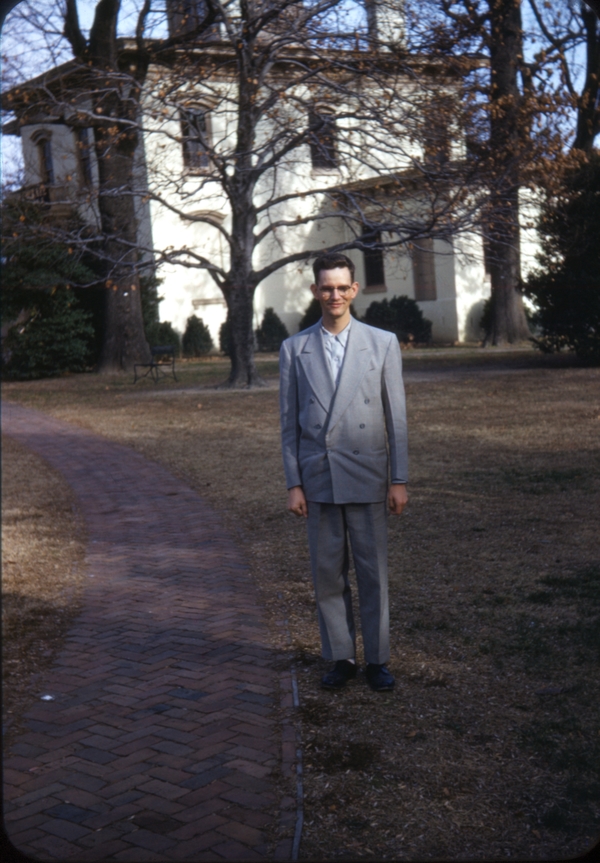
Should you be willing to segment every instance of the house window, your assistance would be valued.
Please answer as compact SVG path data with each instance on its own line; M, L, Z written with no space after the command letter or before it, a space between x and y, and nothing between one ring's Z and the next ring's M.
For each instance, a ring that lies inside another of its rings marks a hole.
M77 146L80 168L83 182L87 185L93 184L93 178L91 152L91 141L90 130L87 128L81 128L76 130Z
M171 36L178 36L194 32L202 23L207 13L207 4L202 0L167 0L167 14L169 26L169 31Z
M338 167L337 140L337 131L334 115L330 112L314 108L309 111L309 139L312 167L318 169L331 169Z
M378 231L375 235L371 232L368 234L363 235L363 252L365 276L365 291L373 293L386 291L383 249L380 247L381 239L381 235Z
M205 169L210 167L210 161L208 153L210 132L208 111L181 111L181 121L183 145L183 161L185 167L193 169Z
M435 259L433 249L433 240L430 238L423 238L414 243L412 251L413 280L414 284L414 299L419 302L426 301L433 301L437 299L437 295L435 271Z
M423 142L425 161L431 164L444 165L450 159L450 121L456 113L452 101L444 97L440 97L430 101L424 112L423 133Z
M49 137L43 137L36 142L39 156L40 170L41 180L44 185L53 185L55 182L55 176L53 163L51 143Z

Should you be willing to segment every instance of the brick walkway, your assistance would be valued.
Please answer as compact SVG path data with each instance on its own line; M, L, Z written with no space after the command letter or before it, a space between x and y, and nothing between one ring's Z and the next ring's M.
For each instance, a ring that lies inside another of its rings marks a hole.
M54 700L40 700L26 715L27 732L20 737L4 764L5 829L16 847L38 860L197 861L291 859L296 800L278 800L271 777L280 769L292 776L296 736L290 719L291 681L288 671L280 674L248 569L214 512L189 488L162 468L127 448L34 411L4 403L2 413L3 430L39 454L63 474L78 496L88 529L87 580L83 606L52 669L44 676L39 693L52 695ZM267 847L264 829L278 822L287 829L277 848Z

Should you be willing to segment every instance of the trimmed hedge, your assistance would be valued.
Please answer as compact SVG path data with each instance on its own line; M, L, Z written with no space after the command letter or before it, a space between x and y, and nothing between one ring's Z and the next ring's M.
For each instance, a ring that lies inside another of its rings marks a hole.
M389 301L385 299L372 302L368 308L363 318L364 322L372 326L396 333L400 342L427 343L431 341L432 322L424 318L423 314L416 301L406 296L398 296Z
M289 335L288 330L272 308L266 308L261 325L256 331L256 335L258 350L264 352L274 352L279 351L281 344Z
M181 339L180 335L174 328L170 322L166 321L162 322L155 322L146 327L146 337L150 347L174 345L176 357L181 355Z
M201 319L194 314L187 319L185 331L182 340L182 348L184 356L195 357L203 356L209 353L213 347L213 341L208 328Z

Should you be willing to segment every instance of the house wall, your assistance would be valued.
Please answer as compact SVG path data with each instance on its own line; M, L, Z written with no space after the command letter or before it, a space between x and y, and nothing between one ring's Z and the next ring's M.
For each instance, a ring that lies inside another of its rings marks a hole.
M419 303L425 317L433 322L433 340L444 342L474 340L481 337L478 323L485 298L490 295L489 279L485 273L480 245L474 236L454 242L454 248L440 241L434 244L437 300ZM77 204L80 214L90 225L99 223L93 195L83 182L74 131L66 125L57 123L40 123L21 128L24 157L26 185L34 185L42 181L36 135L43 131L51 140L56 183L64 200ZM178 330L183 331L188 317L194 313L203 319L218 346L219 329L226 316L226 306L222 293L206 270L165 264L160 267L161 320L170 320ZM187 246L209 259L226 264L227 248L224 238L212 227L183 218L152 201L144 202L140 194L136 199L140 245L146 249L145 258L150 261L154 233L160 248ZM189 194L199 179L192 177L186 180L180 146L171 139L179 133L177 124L172 124L170 146L164 146L164 135L146 135L144 148L139 148L135 175L141 191L146 187L147 162L153 172L183 176L180 199L190 195L189 201L176 203L190 216L215 215L228 227L227 203L217 189L206 185L200 197ZM266 308L272 306L291 333L296 331L300 320L312 297L309 286L313 278L310 262L300 262L283 268L267 278L258 286L255 296L255 326L259 325ZM385 265L387 291L383 293L361 292L354 303L358 313L362 316L372 301L399 295L414 297L412 265L408 251L400 249L386 253ZM299 248L323 249L350 239L342 223L328 220L294 228L294 241ZM276 240L262 244L256 265L263 264L281 253ZM301 177L308 187L318 178L302 176L297 165L285 175L291 190ZM356 263L358 283L365 284L363 256L358 250L348 252ZM536 248L534 232L529 232L524 243L524 260L531 262ZM310 204L294 201L294 214L308 214ZM97 167L92 153L92 169L97 183ZM528 202L531 219L535 214L532 203ZM214 134L224 135L225 130L217 127ZM307 147L304 164L311 162Z
M161 84L160 72L152 73L144 107L143 146L139 147L135 165L136 207L139 239L147 261L152 262L154 248L168 260L170 249L190 248L195 254L228 268L228 246L220 231L201 220L207 216L230 228L228 203L217 185L200 172L185 171L180 140L181 129L177 117L165 118L152 101L152 86ZM419 303L425 317L432 321L434 342L476 341L482 334L479 325L483 305L490 292L480 239L473 233L454 238L452 244L438 240L434 243L437 300ZM181 266L169 260L161 263L158 274L162 281L158 292L165 298L160 306L161 320L169 320L182 332L191 313L203 318L217 346L219 329L226 316L226 305L220 290L208 272L201 268ZM51 138L57 187L66 200L76 203L83 218L90 224L99 224L94 192L83 181L74 131L64 124L50 122L21 127L27 186L42 182L35 134L45 130ZM338 170L325 171L312 169L309 147L297 149L285 164L279 165L276 180L266 175L257 195L266 201L275 181L278 192L306 190L306 197L281 206L272 216L292 219L308 216L316 205L310 191L315 185L324 186L375 176L372 169L343 163ZM266 308L272 307L292 334L312 298L309 286L313 279L310 262L300 262L288 265L265 279L256 289L254 323L258 327ZM263 243L255 256L254 267L259 268L282 254L282 249L323 249L351 240L351 234L340 219L330 219L284 229ZM372 301L402 295L414 298L412 261L408 249L400 247L388 252L385 259L386 292L360 291L354 305L361 316ZM212 116L213 136L224 147L230 146L235 127L235 97L228 108L220 109ZM522 242L523 270L531 268L537 246L535 231L525 227ZM522 211L526 223L532 223L537 213L535 198L524 193ZM364 262L362 253L354 249L348 253L356 263L358 283L365 284ZM209 98L234 94L228 82L211 83ZM143 195L149 184L173 209ZM417 154L416 146L406 143L406 159ZM385 165L385 150L382 145L380 157L383 172ZM259 130L264 140L270 135L267 127ZM92 152L92 167L97 185L97 169ZM203 96L190 85L191 96ZM357 126L356 136L364 134Z
M418 303L424 316L432 322L433 340L439 342L473 341L482 337L478 325L484 302L490 293L489 280L484 271L482 255L466 257L461 243L458 252L448 243L436 241L434 245L437 300ZM165 265L159 270L163 281L159 292L165 297L160 307L161 320L169 320L182 332L188 316L196 313L210 329L214 342L218 345L218 331L226 316L226 306L220 290L206 271ZM309 286L313 280L311 262L297 262L275 272L257 286L254 304L254 324L258 326L267 307L272 307L291 333L296 332L300 321L312 297ZM385 256L386 292L360 291L354 303L357 313L362 317L371 302L400 295L414 298L412 260L407 250L393 250ZM154 230L164 241L181 243L182 231L186 234L186 243L212 259L223 260L225 243L212 231L163 213L154 220ZM300 227L296 230L297 246L301 248L326 248L345 240L344 226L341 222ZM363 254L356 249L347 253L355 262L357 279L363 287L365 283ZM259 258L268 260L269 250L267 245ZM473 237L470 244L477 246L477 238ZM272 253L278 255L279 249L273 248Z

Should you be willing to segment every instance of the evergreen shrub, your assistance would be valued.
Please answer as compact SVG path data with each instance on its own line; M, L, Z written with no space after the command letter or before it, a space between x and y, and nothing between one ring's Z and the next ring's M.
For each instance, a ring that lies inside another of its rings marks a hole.
M548 196L537 227L541 238L541 252L538 256L538 269L532 273L524 285L524 293L536 305L533 320L539 331L533 343L543 352L556 352L564 348L574 351L579 358L591 364L600 364L600 155L591 155L586 163L566 177L564 185L558 192Z
M429 343L431 339L432 322L424 318L422 311L415 300L406 296L397 296L390 300L372 301L362 320L369 325L395 333L401 343Z
M289 335L288 330L272 308L266 308L261 325L256 331L256 335L258 350L264 352L270 352L279 351L281 344Z
M203 356L209 353L213 347L213 341L208 328L201 319L194 314L187 319L185 331L182 340L182 348L184 356L195 357Z
M45 235L40 226L40 211L29 202L14 198L2 204L2 322L7 331L2 347L4 373L8 378L31 379L90 369L94 364L98 338L94 328L94 315L81 307L72 284L93 285L98 282L99 275L83 261L83 257L76 249ZM83 286L79 291L87 302L91 288Z
M72 290L66 287L60 287L50 292L35 292L37 303L27 310L28 317L21 323L15 323L9 330L2 346L5 376L15 379L33 379L58 375L68 372L82 372L89 368L93 360L91 347L95 334L91 321L92 315L78 307L78 302Z
M232 350L231 331L231 326L228 316L219 329L219 345L220 349L226 356L231 357Z
M322 315L320 303L317 298L313 298L312 300L305 310L304 314L299 323L299 330L301 331L313 325L319 321Z
M163 280L158 278L155 272L151 272L140 276L139 280L140 284L140 297L142 309L142 315L146 334L149 327L160 322L159 307L164 297L159 295L158 288Z
M149 346L153 347L170 345L174 346L176 356L180 356L181 350L181 339L179 334L174 328L170 322L165 321L163 322L155 322L146 327L146 336Z

